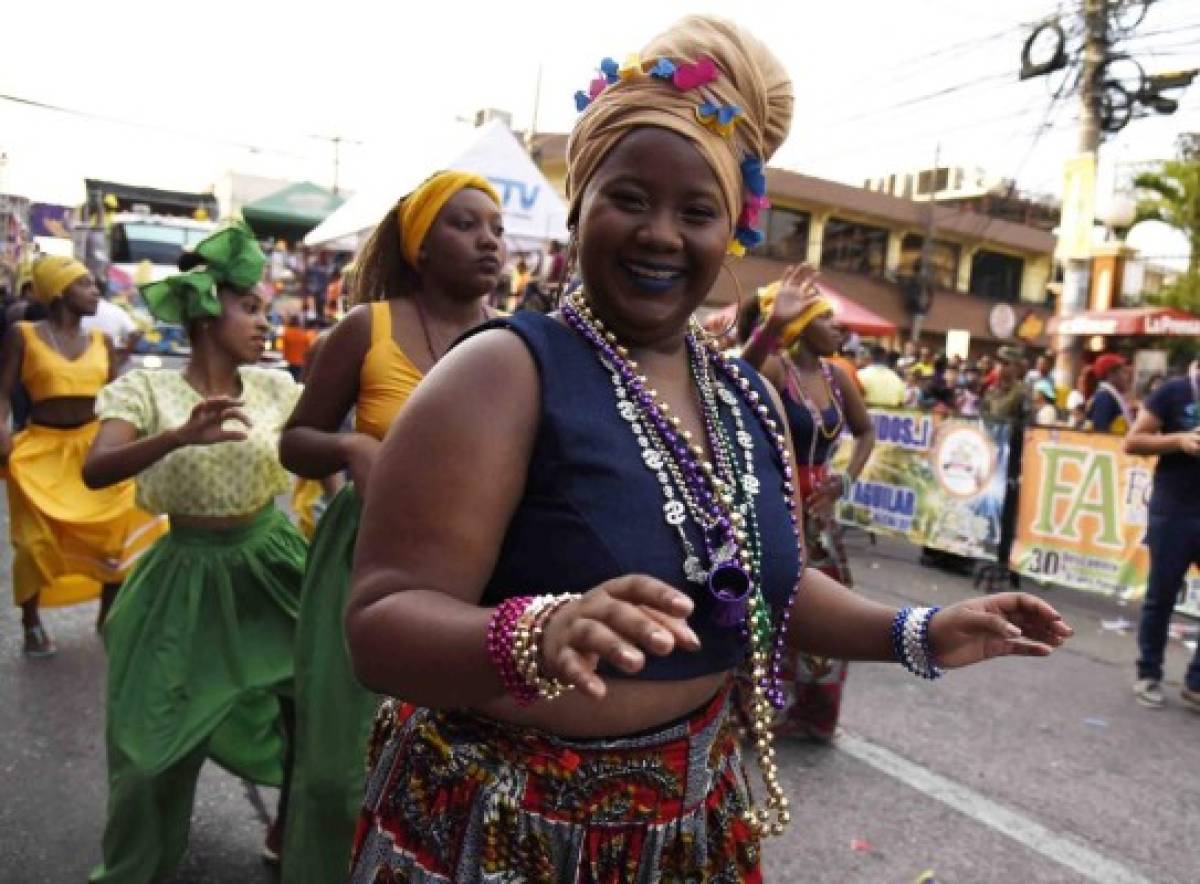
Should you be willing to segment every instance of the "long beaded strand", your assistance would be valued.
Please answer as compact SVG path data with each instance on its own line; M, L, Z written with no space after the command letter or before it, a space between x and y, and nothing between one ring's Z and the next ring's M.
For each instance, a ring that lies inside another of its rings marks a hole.
M597 351L599 357L628 390L627 399L663 441L668 460L673 455L684 485L694 494L699 507L712 513L725 512L714 521L744 563L742 545L750 539L741 514L734 510L735 495L741 490L749 498L757 477L739 489L733 457L722 458L730 468L727 483L705 459L702 447L691 443L691 435L669 411L665 402L660 402L624 346L595 317L579 292L562 306L565 321ZM760 588L752 583L746 614L752 691L751 729L767 794L766 808L746 810L745 821L758 835L779 835L790 820L789 803L779 783L770 729L771 707L783 705L780 673L791 609L800 585L798 579L775 625L773 642L770 612ZM794 504L793 474L786 457L786 441L770 411L735 364L719 353L710 341L702 345L689 333L688 346L691 353L703 352L709 365L726 376L750 407L774 446L776 459L783 476L782 489L803 567L804 551ZM714 400L702 395L707 432L715 453L729 454ZM673 516L678 512L669 502L663 507L669 524L680 525ZM736 419L741 415L733 403L727 401ZM739 440L745 449L750 437ZM752 468L752 456L747 456L747 466ZM739 438L745 432L739 424Z

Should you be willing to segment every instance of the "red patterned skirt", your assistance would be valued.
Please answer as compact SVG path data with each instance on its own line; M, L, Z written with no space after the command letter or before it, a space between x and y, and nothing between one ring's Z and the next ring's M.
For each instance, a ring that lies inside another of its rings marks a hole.
M354 846L352 884L502 882L611 884L660 881L761 882L759 842L742 819L749 802L728 689L697 712L656 732L615 739L570 740L457 711L433 710L389 702L382 706L369 760L372 766Z
M776 714L773 728L777 735L828 741L835 737L848 667L847 661L800 653L794 655L786 662L782 676L788 704ZM805 507L804 522L807 564L848 587L853 584L839 524L834 517L824 518L816 516ZM824 465L797 465L798 486L803 498L807 498L828 473Z

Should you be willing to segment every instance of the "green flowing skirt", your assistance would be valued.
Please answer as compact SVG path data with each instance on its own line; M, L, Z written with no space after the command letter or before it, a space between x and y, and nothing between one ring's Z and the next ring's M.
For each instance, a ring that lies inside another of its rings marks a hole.
M107 731L110 758L121 757L144 777L162 773L206 743L206 755L238 776L265 785L280 785L283 778L284 732L277 694L291 694L295 627L305 558L305 540L274 506L264 508L246 525L218 531L174 527L142 558L128 578L108 618L104 636L108 656Z
M374 716L381 698L363 688L354 677L343 630L343 616L348 597L353 553L361 514L361 502L351 486L347 486L335 497L317 525L304 577L296 642L295 680L297 709L295 765L291 787L282 871L284 884L324 884L347 879L353 836L364 793L366 749Z

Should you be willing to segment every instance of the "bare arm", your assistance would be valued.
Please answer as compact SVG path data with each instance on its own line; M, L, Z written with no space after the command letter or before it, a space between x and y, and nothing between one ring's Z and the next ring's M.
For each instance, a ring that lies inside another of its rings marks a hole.
M845 409L847 424L855 440L847 470L850 481L854 481L860 476L872 452L876 438L875 427L856 382L845 373L839 365L831 365L831 370L841 393Z
M371 313L368 305L359 305L330 332L319 347L315 345L305 372L321 378L320 384L307 384L281 436L279 457L286 469L307 478L325 478L346 467L356 455L359 448L373 453L377 445L374 439L363 434L338 432L342 424L358 397L360 369L370 346L371 334Z
M107 419L103 421L85 460L82 473L84 482L89 488L98 489L132 478L174 451L189 445L246 439L246 434L241 430L221 428L226 421L238 421L249 427L250 421L240 409L241 402L226 397L216 397L197 403L185 425L138 439L138 430L131 422L119 419Z
M805 264L789 266L782 277L770 314L765 317L759 329L750 337L740 356L776 384L781 376L779 370L768 371L768 362L782 343L782 336L788 324L802 314L820 294L811 284L817 276L817 271Z
M504 533L521 496L539 416L539 381L532 357L515 334L498 330L482 333L452 350L418 387L384 440L370 478L372 488L388 492L368 494L358 536L346 629L356 675L367 687L429 706L476 705L502 695L503 688L489 661L484 638L491 610L477 606L499 552Z
M1163 421L1148 408L1143 407L1125 438L1123 445L1125 453L1133 455L1148 455L1152 456L1175 453L1186 453L1194 456L1200 453L1200 430L1194 430L1190 432L1162 433Z
M23 335L15 322L9 325L3 340L2 353L0 360L0 464L6 463L11 450L12 440L9 425L11 414L11 398L19 376L24 350Z

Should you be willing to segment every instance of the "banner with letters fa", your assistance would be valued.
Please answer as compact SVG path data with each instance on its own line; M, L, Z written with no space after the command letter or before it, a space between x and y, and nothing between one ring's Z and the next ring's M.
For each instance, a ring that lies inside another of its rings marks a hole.
M1008 424L906 411L872 408L871 415L876 431L876 444L867 465L837 509L839 522L873 532L902 536L917 544L969 557L996 560L1009 454L1010 433ZM854 442L847 436L833 458L832 469L845 470Z
M1144 540L1155 458L1126 455L1122 449L1122 437L1048 428L1033 428L1025 431L1017 530L1009 565L1020 573L1041 581L1128 598L1140 598L1144 593L1148 576L1149 560ZM1200 577L1194 569L1189 576L1187 611L1196 614L1200 596Z

